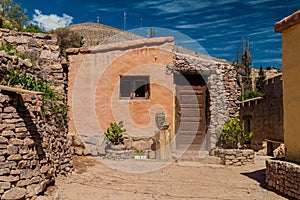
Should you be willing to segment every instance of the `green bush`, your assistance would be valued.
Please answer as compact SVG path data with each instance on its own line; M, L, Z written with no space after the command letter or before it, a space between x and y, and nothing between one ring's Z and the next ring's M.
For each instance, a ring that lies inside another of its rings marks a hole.
M127 130L123 129L123 121L121 121L117 124L116 122L110 124L110 127L108 127L107 131L104 133L106 138L111 142L111 143L116 145L122 142L123 142L123 133Z
M56 34L58 39L58 44L60 48L62 56L66 56L66 54L65 50L69 48L78 48L82 46L83 45L82 38L80 35L66 28L60 28L50 31L51 34Z
M264 93L255 91L246 91L244 95L244 100L245 100L257 97L263 97L264 95ZM241 95L238 99L238 100L242 101L242 97Z
M43 31L36 25L30 24L30 25L20 30L23 32L38 33L42 33Z
M229 122L224 124L221 131L220 137L221 145L224 147L235 148L239 148L244 146L245 142L250 141L253 136L253 132L245 133L243 124L240 124L240 120L238 119L231 119Z

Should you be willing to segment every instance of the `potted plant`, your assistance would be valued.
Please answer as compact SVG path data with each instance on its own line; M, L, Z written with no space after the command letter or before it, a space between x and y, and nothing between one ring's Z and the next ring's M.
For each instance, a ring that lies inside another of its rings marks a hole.
M223 148L227 148L238 149L245 148L245 142L246 142L250 141L253 136L253 132L246 133L244 130L244 125L242 124L240 124L240 120L235 118L233 119L232 119L227 123L224 124L221 130L220 137L220 144Z
M119 145L121 147L120 143L121 144L122 144L124 137L123 139L123 134L126 130L123 127L123 121L121 121L118 123L114 122L110 124L110 125L107 129L105 133L104 133L107 140L111 143L111 147L114 148L118 148L117 146Z
M214 155L221 158L222 164L227 165L233 165L238 166L247 164L254 163L254 158L255 152L251 149L247 149L246 142L250 141L253 136L253 132L244 132L244 125L240 123L240 119L231 119L230 121L224 124L220 132L220 138L216 146L221 147L214 150Z
M134 153L134 159L147 159L147 155L146 157L145 152L144 150L135 150Z

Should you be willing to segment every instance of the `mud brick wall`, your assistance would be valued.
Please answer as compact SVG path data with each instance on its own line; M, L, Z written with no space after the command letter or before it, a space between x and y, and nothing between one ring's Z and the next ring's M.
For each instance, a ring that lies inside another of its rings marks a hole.
M68 151L68 147L66 135L56 132L52 132L50 128L52 124L44 120L41 109L43 104L41 95L33 92L28 92L23 94L24 90L18 89L11 89L14 91L7 91L2 89L0 93L0 157L0 199L13 199L30 198L44 191L49 184L53 183L57 174L64 174L70 172L72 169L71 155Z
M217 149L216 148L215 153L216 156L221 158L221 164L226 165L230 165L239 166L249 164L254 164L254 160L255 154L253 150L248 150L228 149Z
M266 183L268 188L292 199L300 199L300 165L289 162L277 160L267 160L266 163Z
M251 140L251 148L257 151L263 149L263 141L266 139L272 140L279 141L283 142L283 136L284 138L283 129L283 95L281 75L269 79L265 81L265 97L261 100L250 102L250 104L246 103L244 107L242 105L240 111L240 116L241 120L250 120L250 130L255 134Z

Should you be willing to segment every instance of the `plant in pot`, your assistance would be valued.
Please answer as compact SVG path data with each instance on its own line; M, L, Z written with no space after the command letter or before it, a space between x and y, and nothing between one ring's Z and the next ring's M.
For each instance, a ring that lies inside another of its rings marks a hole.
M137 159L147 159L147 155L146 157L145 152L144 150L135 150L134 153L134 158Z
M107 129L105 133L104 133L106 138L110 143L110 148L118 150L118 149L122 149L124 145L123 144L123 139L124 141L123 135L126 130L126 129L123 128L123 121L121 121L117 123L115 122L111 123L109 127Z
M166 117L165 112L161 111L163 112L156 113L155 115L155 119L156 125L159 130L164 130L168 129L169 125L166 122Z
M240 124L240 120L235 118L233 119L232 119L228 122L224 124L221 130L220 137L219 147L220 146L224 148L240 149L245 148L245 142L246 142L250 141L253 136L253 132L248 132L247 134L244 130L244 125L242 124Z

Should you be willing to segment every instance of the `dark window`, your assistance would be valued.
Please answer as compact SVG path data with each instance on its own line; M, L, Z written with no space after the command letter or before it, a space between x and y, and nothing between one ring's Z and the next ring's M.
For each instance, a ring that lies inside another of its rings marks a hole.
M150 92L149 91L149 76L120 76L120 98L123 99L149 99Z

